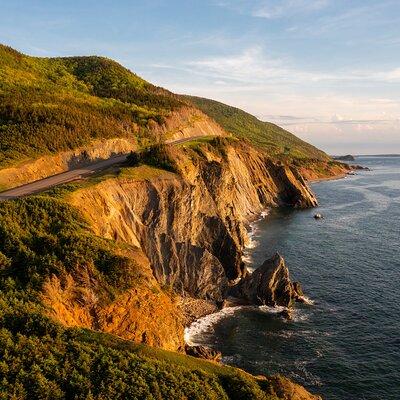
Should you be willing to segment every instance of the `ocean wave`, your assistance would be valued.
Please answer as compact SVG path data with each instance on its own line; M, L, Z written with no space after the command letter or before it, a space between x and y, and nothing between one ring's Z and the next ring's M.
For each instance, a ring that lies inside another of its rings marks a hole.
M306 296L300 296L301 300L305 303L304 304L310 305L314 305L315 303L315 301Z
M215 313L208 315L193 322L190 326L185 328L184 335L184 339L186 344L193 345L197 345L201 344L200 338L207 334L213 334L215 324L224 318L228 317L244 307L238 306L236 307L228 307L221 310Z
M239 363L243 358L243 356L239 354L233 354L235 355L223 356L221 360L222 364L231 365L233 365Z
M244 247L244 253L242 257L242 260L245 264L250 265L254 262L253 261L250 250L252 250L259 246L259 242L255 238L259 236L259 229L258 224L261 220L266 218L269 214L269 210L265 208L260 214L259 218L249 223L249 227L247 233L247 241Z
M258 306L258 309L262 311L262 312L276 314L281 312L287 309L286 307L282 306L273 306L261 305L263 306Z

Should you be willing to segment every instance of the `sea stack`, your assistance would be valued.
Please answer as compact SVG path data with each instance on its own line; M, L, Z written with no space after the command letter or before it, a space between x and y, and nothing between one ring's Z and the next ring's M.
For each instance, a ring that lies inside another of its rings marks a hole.
M288 269L282 256L278 252L274 256L267 260L258 268L241 281L237 288L239 296L253 304L262 305L291 307L295 301L301 301L303 294L300 284L291 282Z

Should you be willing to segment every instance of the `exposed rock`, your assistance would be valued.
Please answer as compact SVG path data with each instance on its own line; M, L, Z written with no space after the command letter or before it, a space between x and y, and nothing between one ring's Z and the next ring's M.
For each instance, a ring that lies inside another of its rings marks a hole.
M241 281L234 290L240 296L254 304L274 306L280 306L289 307L303 295L303 293L298 283L291 283L288 269L285 264L283 257L276 253L273 257L267 260L250 275Z
M96 278L89 269L80 269L60 278L53 276L44 282L41 300L47 307L49 315L67 327L83 327L113 334L123 338L171 350L175 350L184 345L183 335L184 331L184 322L180 308L172 294L162 290L152 275L152 271L148 260L140 250L132 250L125 255L132 259L137 270L137 281L132 282L132 288L117 294L108 301L104 301L104 294L106 290Z
M314 395L307 391L304 387L297 384L282 376L278 375L279 376L266 377L265 381L269 384L269 394L274 395L281 400L323 400L319 395Z
M300 283L300 282L295 281L297 282L293 282L293 288L296 293L297 293L298 297L303 298L304 296L304 295L301 284Z
M323 219L323 215L320 213L318 213L314 215L314 219Z
M231 282L239 281L247 272L242 259L242 250L247 238L246 222L249 218L258 214L267 207L283 205L297 207L308 207L316 204L315 197L300 174L294 169L268 161L263 154L243 143L238 143L215 149L206 146L198 151L188 149L172 150L180 175L159 171L159 176L152 175L151 179L112 179L71 194L71 200L86 216L96 234L128 243L141 248L150 260L154 275L159 283L174 288L180 295L222 302ZM135 168L138 177L149 175L148 167Z
M187 345L186 344L185 349L186 354L195 357L209 360L217 362L220 362L222 356L221 352L215 350L208 347L199 345L200 346L191 346Z
M115 139L99 140L93 141L90 145L63 152L53 155L45 155L35 160L14 166L8 167L0 170L0 185L2 189L15 187L30 182L48 177L62 172L89 164L92 162L110 158L117 155L126 154L137 148L136 142L125 138L117 138Z
M372 170L370 168L359 165L350 165L350 168L353 170L361 170L368 171Z
M195 298L191 297L182 297L180 303L180 307L183 312L184 321L184 325L188 326L192 323L198 319L210 314L217 312L220 308L216 302L208 300Z
M355 161L355 157L352 155L344 155L342 156L334 156L333 159L341 161Z
M136 139L132 139L128 138L117 138L98 140L94 140L85 146L51 155L44 155L36 159L5 168L0 170L0 186L2 189L15 187L30 182L73 169L87 165L93 162L106 159L115 156L128 153L137 149ZM174 140L188 137L205 135L206 136L221 136L227 134L217 123L199 110L191 107L183 107L178 110L171 112L171 114L165 118L163 124L160 125L156 123L149 127L148 135L162 138L169 140ZM134 124L132 124L132 135L129 137L134 137L139 128Z

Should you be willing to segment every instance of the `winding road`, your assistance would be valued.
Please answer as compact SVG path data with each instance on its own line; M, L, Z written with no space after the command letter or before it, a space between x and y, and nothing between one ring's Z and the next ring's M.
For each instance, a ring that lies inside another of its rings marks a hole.
M9 199L13 199L41 192L55 186L73 181L85 177L114 165L124 162L126 160L127 154L115 156L105 160L99 161L84 167L68 171L51 176L14 188L1 192L0 193L0 201ZM204 137L200 135L166 142L167 144L174 145L194 140Z

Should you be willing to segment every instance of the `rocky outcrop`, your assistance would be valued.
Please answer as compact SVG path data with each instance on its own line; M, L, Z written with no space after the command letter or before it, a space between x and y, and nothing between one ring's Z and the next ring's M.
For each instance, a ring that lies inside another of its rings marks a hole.
M355 161L355 157L354 156L349 154L349 155L335 156L331 157L335 160L342 161Z
M41 300L47 307L49 315L67 327L83 327L113 334L123 338L146 344L171 350L176 350L184 345L183 334L183 317L178 302L178 298L170 292L163 290L153 277L149 262L142 252L138 250L132 250L124 254L132 260L136 269L134 281L129 282L131 287L125 290L107 297L107 290L90 270L81 268L79 270L60 277L53 276L48 278L43 287Z
M269 388L268 393L276 397L281 400L322 400L322 396L314 395L307 391L304 387L297 384L282 376L279 375L275 376L264 378L268 384Z
M197 358L200 358L212 361L219 362L221 361L222 356L221 352L215 350L208 347L199 345L200 346L193 346L185 345L185 350L186 354Z
M240 143L222 146L218 149L205 146L195 150L183 149L173 155L180 175L158 171L156 176L153 168L149 174L149 167L134 168L135 178L114 178L71 194L70 201L84 213L96 234L140 247L149 259L156 279L162 286L171 287L181 295L218 301L222 300L230 284L245 276L247 272L242 259L242 250L247 240L246 222L268 206L284 205L302 207L315 205L315 198L300 175L287 166L278 165L267 160L263 154L244 144Z
M232 289L236 296L243 298L253 304L273 306L281 306L288 307L292 306L295 301L301 300L303 294L299 283L292 283L289 275L289 271L282 256L276 253L273 257L267 260L258 268L252 273L245 277L236 287Z

